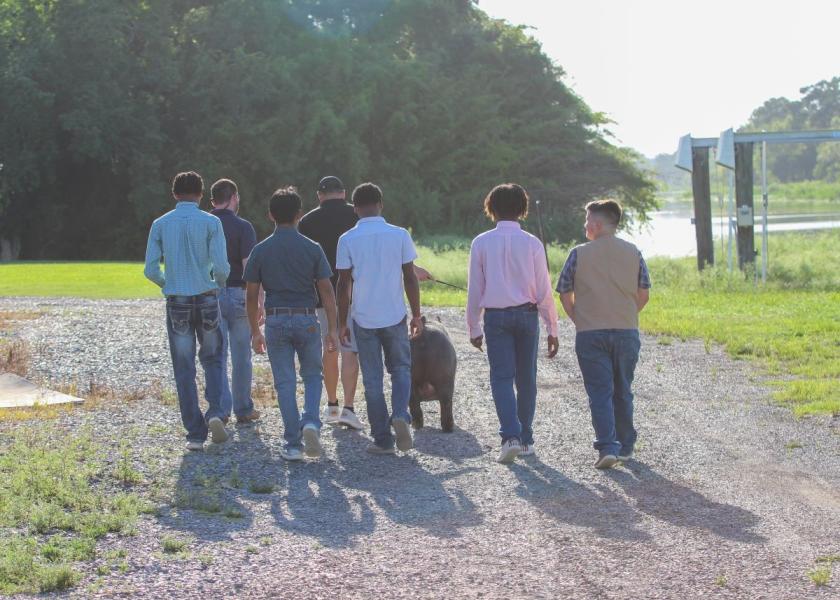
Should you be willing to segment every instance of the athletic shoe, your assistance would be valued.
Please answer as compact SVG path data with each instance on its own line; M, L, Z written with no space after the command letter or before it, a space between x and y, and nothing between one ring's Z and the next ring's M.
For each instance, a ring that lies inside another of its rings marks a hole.
M373 443L367 446L366 451L367 453L375 455L392 455L396 454L396 450L394 447L384 448Z
M321 446L319 438L319 430L315 425L310 423L304 426L302 434L303 438L305 454L312 458L316 458L320 456L321 452Z
M248 415L242 416L237 416L237 424L245 424L255 422L261 418L261 413L257 410L252 410Z
M186 449L190 451L203 451L204 447L204 442L198 441L188 441L186 444Z
M396 448L404 452L413 448L413 441L411 431L408 423L402 419L392 419L392 425L396 435Z
M364 426L355 413L355 412L344 407L340 415L337 420L339 424L345 425L353 429L358 430L364 429Z
M519 454L520 458L521 457L535 456L535 446L532 442L531 444L522 444Z
M228 440L229 436L221 419L217 417L214 417L208 420L208 427L210 431L212 444L220 444Z
M290 461L303 461L303 454L300 449L295 447L289 448L281 447L280 454L285 460Z
M595 468L600 469L609 469L616 465L618 461L617 457L611 454L607 454L600 457L598 461L595 464Z
M497 458L497 462L504 464L511 464L520 453L522 449L519 439L511 438L506 441L502 444L500 452Z
M329 405L329 404L325 407L323 421L325 424L329 424L333 425L338 423L339 418L341 414L341 411L338 405Z

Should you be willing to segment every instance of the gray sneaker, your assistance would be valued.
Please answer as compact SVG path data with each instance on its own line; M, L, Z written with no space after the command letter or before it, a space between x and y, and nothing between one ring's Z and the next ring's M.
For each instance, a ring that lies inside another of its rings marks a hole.
M595 464L595 468L600 469L609 469L616 465L618 461L618 459L615 455L607 454L599 458L599 459Z
M392 425L396 435L396 448L404 452L413 448L413 441L410 426L404 419L393 419Z
M521 449L519 455L521 457L526 457L535 456L535 447L534 442L530 444L522 444Z
M384 448L375 444L376 443L372 443L366 447L367 453L374 455L392 455L396 454L396 450L394 447Z
M304 426L302 434L304 446L304 451L306 455L312 458L316 458L320 456L321 452L321 446L319 438L319 430L315 425L310 423Z
M220 444L228 440L229 436L221 419L217 417L214 417L208 420L208 427L210 431L212 444Z
M628 451L620 451L616 458L620 461L625 462L626 462L632 459L633 455L633 450L631 449Z
M515 438L511 438L504 442L501 447L500 452L497 458L497 462L504 464L512 464L521 451L521 444L519 440Z
M364 426L355 413L355 412L345 407L342 410L340 415L337 420L338 423L356 430L362 430Z
M190 451L194 451L195 452L204 450L204 442L198 441L191 441L186 442L186 449Z
M303 454L299 448L289 448L281 447L280 454L285 460L290 461L302 461L304 457L303 458Z

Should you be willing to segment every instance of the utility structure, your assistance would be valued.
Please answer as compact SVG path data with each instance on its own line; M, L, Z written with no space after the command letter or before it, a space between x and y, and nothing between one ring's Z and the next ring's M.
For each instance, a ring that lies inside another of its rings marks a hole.
M734 133L732 128L720 133L720 138L694 138L689 134L680 138L676 157L675 166L691 173L698 268L702 270L705 266L714 264L713 237L712 229L709 148L716 148L716 163L734 172L736 210L738 266L743 270L747 265L755 262L756 252L754 246L754 178L753 157L755 144L760 143L762 154L762 279L766 280L768 261L767 237L768 233L768 200L766 166L767 144L840 142L840 130L742 133Z

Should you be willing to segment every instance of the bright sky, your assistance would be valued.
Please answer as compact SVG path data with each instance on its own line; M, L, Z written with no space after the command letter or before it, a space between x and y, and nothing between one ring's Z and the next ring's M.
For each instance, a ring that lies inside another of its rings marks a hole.
M631 146L648 156L676 150L679 136L689 133L696 137L716 136L724 129L744 124L753 110L772 97L800 98L799 88L840 74L840 39L837 28L840 17L840 2L833 0L705 0L698 2L674 0L479 0L479 7L493 17L535 27L530 33L542 43L544 51L567 72L566 81L594 110L607 113L617 124L610 128L621 144Z

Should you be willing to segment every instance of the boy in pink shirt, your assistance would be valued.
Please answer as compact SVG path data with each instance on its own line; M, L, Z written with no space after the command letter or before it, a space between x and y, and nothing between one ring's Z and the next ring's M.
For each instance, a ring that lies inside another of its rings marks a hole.
M496 223L496 228L476 236L471 245L468 285L467 319L471 343L479 350L486 335L492 393L499 421L502 444L498 462L509 464L519 455L534 455L534 445L532 425L536 403L536 370L539 339L539 315L544 321L548 334L548 358L554 357L558 351L557 317L544 249L538 238L522 230L518 221L527 217L528 199L526 191L518 184L503 184L494 188L484 201L485 214Z

